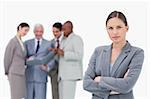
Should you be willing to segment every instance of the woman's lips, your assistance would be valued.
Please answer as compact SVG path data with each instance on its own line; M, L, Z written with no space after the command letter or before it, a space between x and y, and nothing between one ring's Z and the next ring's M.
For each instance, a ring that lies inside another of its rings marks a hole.
M117 39L121 36L113 36L115 37L111 37L114 39Z

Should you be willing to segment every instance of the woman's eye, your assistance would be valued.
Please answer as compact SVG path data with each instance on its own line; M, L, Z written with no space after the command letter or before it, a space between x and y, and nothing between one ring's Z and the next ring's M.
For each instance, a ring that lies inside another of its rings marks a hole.
M110 30L111 30L114 28L112 27L107 28Z
M118 29L119 29L123 28L120 26L115 27Z

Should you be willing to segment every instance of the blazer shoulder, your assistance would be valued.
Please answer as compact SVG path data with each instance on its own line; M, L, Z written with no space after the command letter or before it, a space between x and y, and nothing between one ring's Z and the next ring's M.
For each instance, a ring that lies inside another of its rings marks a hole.
M50 43L50 40L44 39L43 38L43 42L48 43Z
M50 42L54 42L56 40L54 38L50 40Z
M30 39L28 40L27 40L23 43L27 44L33 41L34 41L34 39Z
M77 39L82 40L81 36L80 36L76 34L74 34L74 38Z
M51 44L55 44L55 39L54 38L49 41Z
M110 49L108 48L111 46L99 46L95 48L95 51L98 52L102 52L104 50Z
M55 39L54 38L49 41L50 47L54 48L55 46Z
M93 53L93 54L97 55L96 56L101 54L103 51L105 46L99 46L97 47L96 47Z
M76 44L80 44L84 45L83 39L78 35L74 34L74 36L72 36L71 40Z
M134 55L139 55L144 57L144 50L141 48L133 46L131 46L131 54L133 51Z
M10 42L9 40L8 45L12 46L12 45L16 44L17 40L16 36L15 38L14 36L11 40L10 38Z
M48 42L50 41L46 39L42 39L44 40L43 41Z
M144 52L144 50L142 48L134 46L131 46L131 50L138 52Z

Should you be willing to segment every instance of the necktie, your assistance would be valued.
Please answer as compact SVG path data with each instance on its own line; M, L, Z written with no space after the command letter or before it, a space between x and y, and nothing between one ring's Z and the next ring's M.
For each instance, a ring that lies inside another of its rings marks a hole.
M36 52L37 53L40 47L40 41L38 39L37 43Z
M60 46L59 41L59 39L56 40L57 44L57 48L61 47Z

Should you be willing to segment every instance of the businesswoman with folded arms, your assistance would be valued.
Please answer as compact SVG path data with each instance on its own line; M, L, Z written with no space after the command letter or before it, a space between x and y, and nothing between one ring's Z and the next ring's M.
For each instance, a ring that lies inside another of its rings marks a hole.
M11 94L11 99L25 99L26 95L26 91L25 74L25 63L26 51L22 42L21 37L25 36L29 30L29 25L26 23L21 23L17 28L17 35L10 40L6 48L4 59L5 76L6 74L8 77L9 82L10 86Z
M144 51L140 48L132 46L126 39L126 34L128 30L128 24L125 15L121 12L115 11L111 13L110 14L106 21L106 28L109 36L112 41L112 44L107 46L101 46L96 48L90 60L89 65L84 77L83 85L84 89L92 93L92 99L134 99L133 92L132 90L139 76L141 71L144 58Z

